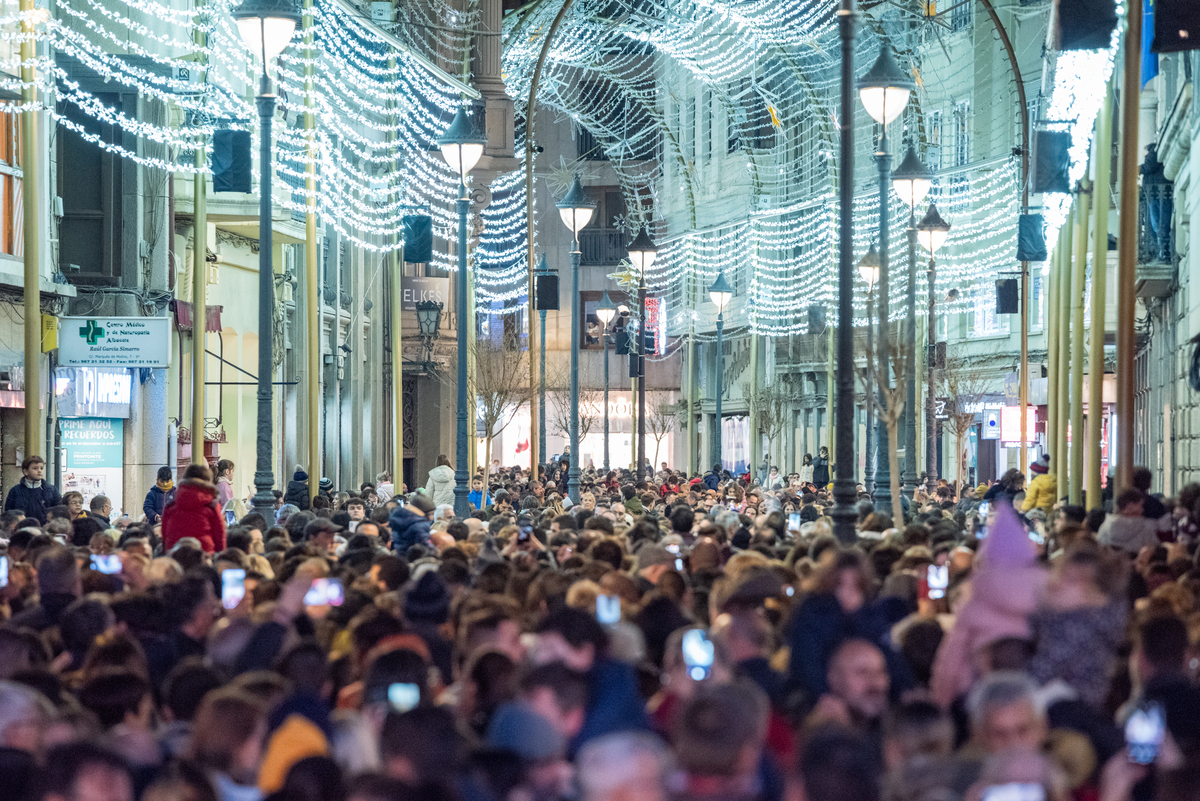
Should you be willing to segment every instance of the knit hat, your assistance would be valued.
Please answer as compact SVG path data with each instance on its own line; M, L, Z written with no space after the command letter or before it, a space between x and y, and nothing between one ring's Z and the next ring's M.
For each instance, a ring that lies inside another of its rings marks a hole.
M1007 503L999 503L996 508L995 524L991 527L979 550L979 557L991 567L1001 566L1008 567L1023 567L1034 563L1037 558L1037 549L1013 509Z
M327 492L333 490L333 483L331 479L327 477L322 477L319 482L319 489L323 492Z
M302 482L308 480L308 475L301 465L297 464L294 471L293 480Z
M1038 460L1030 464L1030 468L1031 473L1041 475L1049 472L1050 458L1048 454L1043 454Z
M499 707L487 729L486 743L490 748L513 752L523 761L529 763L537 763L564 757L566 750L566 740L546 718L519 702L510 702Z
M404 618L411 623L426 623L436 625L444 624L449 616L450 596L440 576L434 570L425 573L405 592L402 606Z

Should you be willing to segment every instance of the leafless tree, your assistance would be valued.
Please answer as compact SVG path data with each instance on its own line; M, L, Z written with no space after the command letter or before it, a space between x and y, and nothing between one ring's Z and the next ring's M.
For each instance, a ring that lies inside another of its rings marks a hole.
M960 489L966 482L969 434L975 423L975 418L980 405L989 388L988 368L959 350L947 355L945 367L939 370L937 377L940 396L946 399L946 425L955 436L958 452L958 478L955 489Z
M511 424L520 408L530 403L530 390L528 380L528 353L522 350L515 336L506 335L499 342L484 336L476 337L472 350L474 370L468 372L468 391L475 399L475 412L485 431L484 475L484 487L488 486L493 441ZM456 371L444 370L437 373L447 385L456 386Z
M881 364L872 339L868 338L866 346L866 359L873 389L881 394L883 403L874 405L875 415L883 421L888 432L888 445L887 454L890 477L889 490L892 503L892 517L895 524L902 527L904 519L901 495L901 478L898 453L899 423L903 414L907 393L906 379L909 362L913 357L902 336L902 328L898 326L888 334L886 366Z
M571 408L570 399L570 373L569 366L560 360L552 364L547 363L547 424L550 430L560 434L565 440L570 441ZM603 414L603 391L579 387L579 436L581 441L599 424ZM572 459L576 459L576 454L571 454Z
M663 440L675 425L682 408L686 403L672 403L667 400L665 394L653 401L648 401L648 411L646 419L647 434L655 439L655 449L651 464L652 472L654 467L658 463L659 451Z
M781 438L791 419L793 403L798 395L791 383L781 378L777 378L773 382L755 387L748 382L743 384L743 394L756 415L759 429L767 435L770 452L779 453L783 452L782 443L776 441Z

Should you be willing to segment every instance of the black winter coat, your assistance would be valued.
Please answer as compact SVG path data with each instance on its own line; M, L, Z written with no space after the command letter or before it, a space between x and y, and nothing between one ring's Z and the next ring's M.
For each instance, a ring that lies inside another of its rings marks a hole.
M22 479L9 490L4 507L4 511L19 510L25 513L29 517L37 519L44 525L47 521L47 509L61 504L61 496L57 488L45 480L36 488L28 487Z
M289 481L287 487L283 500L284 504L292 504L298 507L300 510L305 511L310 508L311 500L307 481L293 480Z

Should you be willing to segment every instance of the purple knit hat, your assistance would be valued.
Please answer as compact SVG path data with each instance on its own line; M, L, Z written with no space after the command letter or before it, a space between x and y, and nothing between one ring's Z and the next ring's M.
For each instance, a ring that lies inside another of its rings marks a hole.
M1035 563L1037 556L1037 549L1013 509L1007 503L999 503L996 507L996 515L995 524L988 530L988 535L979 548L979 559L991 566L1022 567Z

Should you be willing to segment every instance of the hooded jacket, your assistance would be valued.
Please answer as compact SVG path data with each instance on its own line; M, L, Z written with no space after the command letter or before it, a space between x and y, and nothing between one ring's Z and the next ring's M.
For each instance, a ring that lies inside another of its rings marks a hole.
M424 493L429 496L435 505L453 504L455 483L454 470L447 465L440 465L435 467L430 471Z
M1027 512L1037 508L1049 512L1057 500L1057 486L1056 475L1052 473L1043 473L1035 476L1029 484L1026 490L1026 496L1020 511Z
M167 505L167 494L170 489L163 489L160 485L156 483L147 494L143 506L143 511L146 517L147 522L152 523L158 523Z
M969 689L976 679L975 656L981 648L1001 639L1012 637L1027 639L1031 637L1029 617L1035 610L1048 576L1037 562L1036 548L1009 506L1002 504L997 509L997 521L981 546L971 580L971 596L957 615L953 626L942 641L935 658L930 686L935 701L945 708Z
M392 533L392 543L395 554L401 557L413 544L423 544L429 541L431 535L429 522L425 517L409 511L403 506L397 506L392 512L389 518L389 527Z
M301 510L309 510L311 501L308 485L308 475L303 470L298 468L294 473L292 480L288 482L283 501L287 504L295 505Z
M162 534L164 551L171 550L182 538L193 537L199 540L204 551L210 553L220 552L226 548L224 519L216 504L217 490L213 484L199 479L185 479L179 483L174 502L165 507L162 518Z

